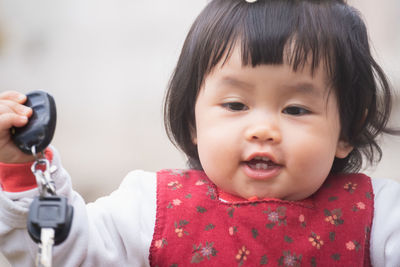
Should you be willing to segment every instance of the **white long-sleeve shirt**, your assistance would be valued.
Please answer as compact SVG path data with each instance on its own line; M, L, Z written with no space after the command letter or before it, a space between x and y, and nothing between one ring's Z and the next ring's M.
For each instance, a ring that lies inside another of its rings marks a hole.
M126 176L117 190L108 196L100 198L95 202L86 205L81 196L72 189L69 175L61 166L58 155L54 153L53 165L57 165L58 169L53 175L58 194L66 196L74 207L74 216L71 231L67 240L53 249L53 266L149 266L149 252L154 230L156 214L156 173L140 171L133 171ZM400 184L392 180L380 179L372 179L374 195L374 216L371 234L370 247L371 263L375 266L400 267ZM13 266L33 266L37 251L37 246L30 238L26 229L26 223L28 208L33 196L39 193L36 188L28 191L11 193L0 191L0 249Z

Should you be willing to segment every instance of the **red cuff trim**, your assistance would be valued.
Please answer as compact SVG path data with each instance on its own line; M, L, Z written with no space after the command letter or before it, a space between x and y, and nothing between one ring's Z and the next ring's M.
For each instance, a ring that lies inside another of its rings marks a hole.
M37 187L36 179L33 174L31 170L31 165L32 167L33 162L21 163L17 164L1 163L0 161L0 183L3 191L10 192L20 192L29 190ZM53 153L48 147L45 151L45 157L51 162L53 158Z

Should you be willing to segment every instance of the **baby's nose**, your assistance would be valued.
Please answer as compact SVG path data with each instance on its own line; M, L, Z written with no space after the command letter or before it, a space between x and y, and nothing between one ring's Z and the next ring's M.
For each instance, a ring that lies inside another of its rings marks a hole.
M281 142L281 133L279 128L276 124L268 123L259 123L249 127L246 131L246 139L249 141L270 142L277 143Z

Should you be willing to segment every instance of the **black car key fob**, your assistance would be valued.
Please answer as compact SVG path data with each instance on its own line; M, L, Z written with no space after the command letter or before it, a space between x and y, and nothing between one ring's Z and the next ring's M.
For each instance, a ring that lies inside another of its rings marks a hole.
M52 196L42 197L36 196L32 202L29 209L27 225L28 232L31 238L37 243L41 242L41 231L44 228L50 228L54 230L54 245L57 245L61 243L68 237L72 223L73 215L73 207L69 205L66 197L62 196Z
M27 94L27 100L24 105L33 108L33 113L28 122L24 127L15 127L11 128L11 138L20 150L27 154L33 154L32 151L39 153L45 150L52 140L56 126L56 107L54 99L51 95L44 91L40 90L36 90Z

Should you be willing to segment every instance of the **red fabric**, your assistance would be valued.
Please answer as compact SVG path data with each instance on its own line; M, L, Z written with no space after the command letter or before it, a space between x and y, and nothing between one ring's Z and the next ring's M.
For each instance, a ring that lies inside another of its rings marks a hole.
M150 249L150 263L152 267L173 266L339 266L370 266L369 249L369 240L373 214L373 194L370 178L361 174L342 175L329 177L320 190L304 201L283 201L275 199L250 201L237 199L232 202L221 201L219 191L203 172L198 171L164 170L157 174L157 211L155 231Z
M22 163L18 164L14 164L4 163L0 162L0 183L3 191L10 192L20 192L32 189L37 187L36 180L31 170L31 165L32 167L33 162ZM53 158L53 152L49 149L45 149L45 157L51 162Z

